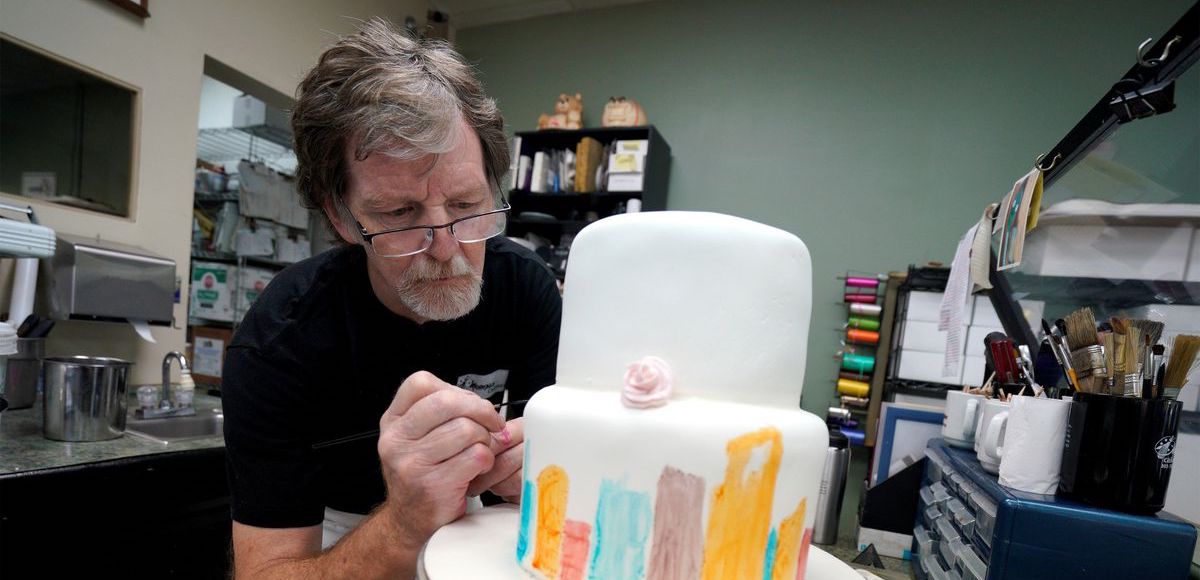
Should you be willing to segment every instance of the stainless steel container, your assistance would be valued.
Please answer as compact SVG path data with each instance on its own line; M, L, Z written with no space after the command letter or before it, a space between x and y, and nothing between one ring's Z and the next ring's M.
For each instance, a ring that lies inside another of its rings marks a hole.
M19 409L31 407L36 399L38 381L41 377L41 360L44 355L45 338L19 338L17 342L18 352L8 357L6 373L5 390L5 396L8 400L10 409Z
M813 543L826 545L835 544L837 540L840 515L848 472L850 456L849 439L838 431L830 430L829 435L829 442L815 513Z
M44 418L43 434L46 438L61 441L97 441L118 438L124 434L126 417L126 390L131 362L115 358L76 356L72 357L51 357L43 359L44 396L43 400Z

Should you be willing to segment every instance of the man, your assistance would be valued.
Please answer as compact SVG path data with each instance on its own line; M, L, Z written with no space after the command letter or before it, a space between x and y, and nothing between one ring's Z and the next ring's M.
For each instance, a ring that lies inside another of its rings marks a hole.
M537 258L501 235L507 209L499 185L509 159L501 116L461 57L442 44L414 41L375 19L327 50L301 84L292 120L298 160L297 188L310 207L320 208L345 245L282 271L250 310L229 347L223 389L227 456L232 497L234 564L237 578L393 578L414 576L417 553L435 531L464 513L467 500L487 490L513 502L519 497L523 440L521 418L505 421L494 407L508 391L509 400L525 399L554 380L561 302L552 274ZM380 436L326 446L321 443L378 429Z

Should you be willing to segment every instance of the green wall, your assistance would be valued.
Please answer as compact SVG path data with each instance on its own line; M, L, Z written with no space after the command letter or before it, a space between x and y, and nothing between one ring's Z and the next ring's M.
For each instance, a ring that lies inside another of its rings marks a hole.
M1160 35L1185 12L1191 1L921 2L721 2L696 0L649 2L458 31L457 47L480 68L489 92L498 99L511 130L530 130L560 92L583 92L585 125L598 125L602 105L611 95L638 99L673 149L669 209L717 211L756 220L793 232L807 243L814 260L813 309L803 407L820 415L833 397L840 324L846 319L836 276L847 269L884 272L931 260L950 261L956 242L989 202L999 200L1040 153L1052 147L1131 65L1136 46L1147 37Z

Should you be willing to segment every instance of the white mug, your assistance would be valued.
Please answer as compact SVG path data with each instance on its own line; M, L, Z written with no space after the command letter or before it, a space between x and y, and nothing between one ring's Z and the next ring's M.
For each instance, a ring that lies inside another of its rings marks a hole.
M999 458L999 483L1007 487L1032 493L1045 494L1054 494L1059 482L1062 453L1068 416L1071 405L1069 400L1017 396L1012 398L1011 411L998 413L988 422L983 435L983 453ZM1001 432L1005 443L1000 445Z
M976 427L976 435L974 449L983 469L987 472L993 474L998 474L1000 458L987 455L983 450L982 442L985 437L987 427L995 416L1000 413L1006 413L1012 408L1010 403L996 399L987 399L979 413L979 417Z
M946 403L941 434L944 440L951 445L963 448L970 448L975 440L976 434L975 429L980 408L985 399L982 395L971 394L961 391L946 391Z

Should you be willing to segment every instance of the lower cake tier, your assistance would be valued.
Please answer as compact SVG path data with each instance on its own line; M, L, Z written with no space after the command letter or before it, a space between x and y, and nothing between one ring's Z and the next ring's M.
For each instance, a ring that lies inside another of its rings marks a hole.
M633 410L622 405L619 393L551 386L541 390L526 407L524 479L516 559L533 576L568 580L588 578L761 578L794 580L803 576L828 439L825 423L806 411L692 399L671 400L663 407Z

